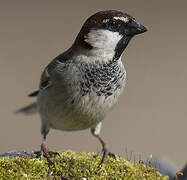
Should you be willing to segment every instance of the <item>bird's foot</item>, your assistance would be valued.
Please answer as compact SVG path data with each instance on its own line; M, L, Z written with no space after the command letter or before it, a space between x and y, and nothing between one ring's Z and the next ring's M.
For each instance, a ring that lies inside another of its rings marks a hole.
M49 151L46 153L47 152L44 153L43 151L43 155L51 165L54 164L54 160L53 162L52 157L57 157L55 156L61 157L59 153L54 151Z
M42 153L41 151L34 151L32 157L39 158L41 157Z
M41 156L43 153L43 155L47 160L49 164L50 165L54 165L54 160L53 162L52 157L57 156L61 157L59 156L61 155L57 152L49 151L45 143L42 143L41 148L41 154L40 152Z
M42 151L34 151L33 154L34 157L39 158L41 157L42 153ZM60 158L60 154L58 152L50 151L48 153L51 157L54 156L59 156Z
M49 164L50 165L54 165L55 164L53 159L52 158L52 157L59 156L60 158L60 154L58 152L50 151L45 152L47 151L43 151L43 153L42 151L43 155L47 160Z
M106 161L108 156L109 156L116 160L116 155L114 153L110 152L105 148L106 149L104 149L100 152L98 152L95 156L94 154L94 158L98 157L98 156L102 155L102 157L101 161L99 165L99 167L103 165L104 162L105 164L105 160Z
M58 152L52 151L50 151L48 152L51 157L53 156L56 157L54 156L59 156L60 158L60 154Z

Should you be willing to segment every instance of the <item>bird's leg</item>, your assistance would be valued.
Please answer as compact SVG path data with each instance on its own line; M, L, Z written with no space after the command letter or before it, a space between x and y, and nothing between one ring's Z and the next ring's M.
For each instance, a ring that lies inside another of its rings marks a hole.
M46 143L46 135L43 135L43 137L41 147L41 153L43 153L43 155L47 160L50 164L54 164L54 162L51 158L52 154L53 155L57 156L56 155L60 156L61 155L57 152L49 151Z
M93 135L98 139L102 146L102 152L103 154L102 159L100 163L101 166L106 160L107 158L107 156L111 156L111 157L115 158L115 155L113 153L109 152L105 142L103 140L99 135L101 128L102 123L101 122L97 124L96 127L92 128L91 127L91 131L92 135Z
M54 162L50 157L49 151L46 143L46 135L43 135L43 137L41 147L41 153L43 153L43 155L47 160L50 164L54 164Z
M95 135L95 136L100 142L102 146L102 150L103 154L102 159L100 163L101 166L106 160L109 153L107 148L106 145L106 144L99 135Z

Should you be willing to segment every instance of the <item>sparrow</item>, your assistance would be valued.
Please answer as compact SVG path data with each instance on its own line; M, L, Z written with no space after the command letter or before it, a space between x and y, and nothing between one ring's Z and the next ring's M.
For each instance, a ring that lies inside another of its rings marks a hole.
M108 10L98 12L90 17L86 20L71 47L51 61L44 70L41 76L39 90L38 90L28 95L31 97L37 97L37 101L17 111L17 112L27 114L39 113L41 120L41 130L42 138L41 151L49 161L50 160L49 151L46 142L46 137L50 129L56 129L64 131L75 131L79 130L90 129L93 136L94 136L98 139L102 146L102 156L101 165L110 153L103 139L101 138L100 133L102 121L115 105L118 101L120 96L122 93L126 83L126 71L121 60L122 54L130 41L135 35L143 33L148 30L130 15L116 10Z

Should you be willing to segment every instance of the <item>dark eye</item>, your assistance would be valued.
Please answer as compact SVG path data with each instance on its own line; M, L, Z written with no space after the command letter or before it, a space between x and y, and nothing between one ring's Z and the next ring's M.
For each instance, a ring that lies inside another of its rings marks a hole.
M116 20L110 20L108 23L109 28L115 30L116 29L117 30L121 25L120 21Z
M114 20L110 20L109 22L111 26L116 26L117 22Z

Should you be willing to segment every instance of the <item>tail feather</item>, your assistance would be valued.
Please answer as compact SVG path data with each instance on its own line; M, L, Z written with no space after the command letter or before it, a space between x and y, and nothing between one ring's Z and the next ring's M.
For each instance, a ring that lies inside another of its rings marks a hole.
M38 112L37 106L36 102L31 104L30 104L20 109L15 112L17 114L18 113L22 113L26 115L30 115Z
M40 90L37 90L27 95L30 97L34 97L38 95L39 91Z

